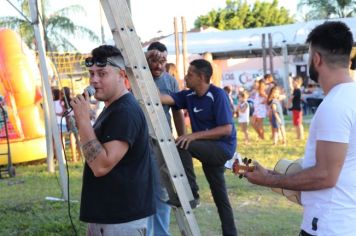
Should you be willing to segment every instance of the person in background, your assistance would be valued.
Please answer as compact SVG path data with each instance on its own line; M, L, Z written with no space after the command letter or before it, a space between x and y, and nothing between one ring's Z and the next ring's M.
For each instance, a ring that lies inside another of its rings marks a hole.
M263 79L262 79L258 81L258 87L256 95L255 93L254 104L254 111L252 119L252 125L256 131L258 135L259 139L264 140L264 132L263 121L264 119L267 115L267 97L265 83Z
M249 116L250 112L250 108L248 103L247 100L249 96L247 90L240 92L238 96L239 98L239 102L237 106L237 113L239 126L244 134L244 138L245 144L249 144L250 141L248 132Z
M119 49L113 46L103 45L92 50L91 57L85 58L85 64L89 71L90 83L95 89L94 97L100 101L104 101L105 107L92 127L90 117L90 103L87 91L73 98L71 103L76 121L85 160L80 208L80 220L88 223L87 230L87 235L92 236L102 235L109 236L139 236L146 235L148 217L155 213L155 203L154 199L155 191L154 180L156 173L156 169L149 144L148 126L143 112L134 96L126 89L125 82L126 73L124 60Z
M53 101L55 113L56 114L57 124L61 133L67 132L67 127L66 120L64 117L62 120L62 115L64 114L64 110L62 104L61 97L61 93L60 89L56 88L52 88Z
M226 93L229 99L229 103L233 116L235 116L235 110L233 102L232 93L232 87L230 86L225 86L223 89Z
M353 44L352 32L345 23L338 21L328 21L312 29L307 38L309 45L309 76L320 84L326 96L318 108L311 122L309 134L302 165L303 170L297 173L289 175L281 175L265 169L256 162L253 172L245 173L246 178L252 183L273 188L282 188L292 190L301 191L301 200L303 207L303 217L300 236L354 236L356 229L356 187L355 183L356 175L356 84L349 75L350 52Z
M277 85L276 80L275 82L274 78L272 74L266 74L264 75L264 79L266 86L266 94L269 94L270 90Z
M164 236L169 236L170 214L171 209L170 205L166 203L169 199L167 190L164 186L169 187L170 183L166 183L163 181L170 181L168 176L163 176L168 172L163 170L167 168L164 162L157 140L152 138L153 146L157 161L158 167L161 173L161 183L158 183L159 187L158 195L156 197L157 213L149 218L148 231L149 236L157 235ZM159 42L154 42L149 45L146 55L147 61L154 81L161 94L166 94L170 95L179 91L178 83L176 79L166 72L167 54L167 49L165 45ZM175 130L178 136L184 135L185 133L184 115L182 109L171 109L171 107L167 105L162 105L169 125L172 131L171 117L170 112L171 110L175 126Z
M182 109L187 109L191 122L192 133L187 134L177 137L176 142L181 160L187 176L195 201L191 204L193 208L200 204L199 188L196 182L192 157L198 159L202 164L203 170L210 187L213 198L219 214L223 236L233 236L237 235L237 230L235 225L233 213L228 196L224 177L225 163L232 158L236 150L236 132L228 97L224 90L209 83L213 73L213 69L210 63L202 58L191 62L185 79L186 85L189 90L185 90L169 95L161 94L161 102Z
M258 93L259 81L260 80L255 79L255 80L252 85L250 92L250 99L253 100L255 99Z
M77 130L74 117L74 112L71 110L70 103L72 99L71 95L71 91L69 87L63 87L61 91L61 104L63 111L66 115L65 116L65 122L67 126L67 130L69 133L70 147L72 155L72 159L75 163L80 157L80 156L79 143L76 142L80 140L77 140L76 135Z
M268 96L270 92L273 87L277 86L277 83L276 83L272 74L266 74L264 75L265 87L265 91L267 96ZM273 141L273 134L274 132L272 122L272 112L271 107L268 103L268 100L266 103L267 114L266 115L270 124L271 129L272 139Z
M303 116L302 109L302 102L301 97L302 95L300 87L301 87L303 80L301 77L295 77L293 81L293 93L289 103L292 103L292 107L289 109L293 111L292 112L293 125L294 125L296 132L296 136L298 140L303 140L304 138Z
M179 78L178 71L176 65L173 63L166 63L166 72L170 75L175 79L177 80L179 87L180 88L182 89L184 86L182 83L183 83L183 80L181 84L180 82L181 80Z
M285 124L282 106L280 100L280 88L277 86L273 86L275 87L272 87L268 96L267 103L269 105L271 114L271 120L273 143L275 145L277 145L279 140L279 136L281 136L281 138L283 145L286 145L286 139Z

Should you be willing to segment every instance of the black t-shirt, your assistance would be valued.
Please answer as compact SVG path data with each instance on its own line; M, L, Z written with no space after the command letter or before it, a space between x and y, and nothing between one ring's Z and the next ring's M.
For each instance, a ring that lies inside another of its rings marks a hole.
M129 145L129 149L120 162L106 175L101 177L95 177L89 166L85 163L83 178L83 182L80 213L80 220L87 222L93 223L114 224L127 222L147 217L155 213L154 192L154 179L155 171L153 159L150 152L148 130L147 124L143 113L137 102L132 94L128 93L118 99L102 112L94 125L95 134L101 143L105 143L114 140L126 141Z
M293 93L292 106L292 110L296 110L300 111L301 109L301 91L298 87L297 89L294 89Z

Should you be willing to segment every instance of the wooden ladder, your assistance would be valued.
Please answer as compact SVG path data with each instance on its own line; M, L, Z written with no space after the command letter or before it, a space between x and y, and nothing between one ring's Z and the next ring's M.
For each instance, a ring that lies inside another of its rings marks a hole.
M126 0L101 0L101 4L103 8L113 35L114 40L116 45L120 50L125 60L127 74L134 94L145 114L148 123L150 135L155 141L163 156L170 178L168 190L173 189L178 196L181 206L177 208L173 208L181 234L184 235L201 236L197 222L190 205L190 201L194 200L190 187L173 138L172 134L162 107L156 86L154 82L147 62L138 36L133 25L131 14L128 6ZM162 155L155 155L158 157Z

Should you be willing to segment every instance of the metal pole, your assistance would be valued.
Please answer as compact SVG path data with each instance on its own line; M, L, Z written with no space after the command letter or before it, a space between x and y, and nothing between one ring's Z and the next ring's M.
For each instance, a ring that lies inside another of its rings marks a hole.
M273 46L272 37L271 33L268 33L269 47L269 51L270 67L270 73L273 77L274 73L273 60Z
M182 25L182 44L183 62L183 69L184 77L186 74L188 69L187 66L187 37L186 24L185 17L183 16L181 17Z
M46 138L47 158L47 169L50 173L54 173L55 171L54 163L53 138L52 139L53 136L51 128L51 123L50 118L49 107L47 99L43 99L43 106L45 117L45 128ZM45 89L43 79L42 81L42 92L44 96L45 98L46 96L46 91Z
M263 67L263 71L264 75L267 74L266 58L266 38L264 32L262 35L262 53Z
M105 36L103 24L102 9L101 5L100 0L99 1L99 8L100 18L100 22L101 38L101 43L104 44L105 42Z
M50 115L51 126L53 133L53 137L55 145L55 150L57 158L59 162L59 169L63 195L64 200L68 200L68 193L67 189L68 185L68 181L67 177L65 173L65 166L66 164L63 156L63 152L60 138L59 131L54 110L54 106L53 99L51 93L50 84L48 78L48 72L45 54L44 47L43 36L43 32L39 29L43 29L42 23L39 19L39 15L37 3L37 0L29 0L29 5L31 16L32 23L34 28L35 37L39 54L40 60L40 64L41 74L43 82L45 88L46 96L44 99L46 99L48 103Z
M182 89L183 87L181 85L180 80L181 82L180 75L180 58L179 41L179 37L177 21L177 17L174 17L174 29L175 43L175 47L176 61L177 75L179 82L180 88Z
M284 87L287 97L288 98L289 98L291 94L289 80L289 65L288 50L287 45L285 42L282 46L282 51L284 67L284 79L283 84L284 82Z

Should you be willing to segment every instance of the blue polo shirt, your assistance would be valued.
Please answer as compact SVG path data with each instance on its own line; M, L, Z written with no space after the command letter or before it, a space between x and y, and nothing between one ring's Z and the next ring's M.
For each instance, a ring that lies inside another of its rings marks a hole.
M208 90L204 95L199 97L193 90L183 90L177 93L171 94L171 95L175 102L176 107L179 109L187 109L189 114L192 130L194 132L209 130L222 125L231 124L232 128L231 134L217 139L218 143L228 155L232 157L236 149L237 142L236 135L236 130L234 124L228 96L224 90L211 84Z

